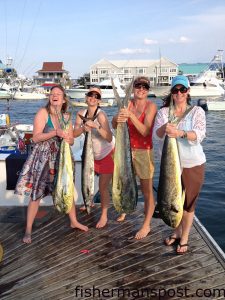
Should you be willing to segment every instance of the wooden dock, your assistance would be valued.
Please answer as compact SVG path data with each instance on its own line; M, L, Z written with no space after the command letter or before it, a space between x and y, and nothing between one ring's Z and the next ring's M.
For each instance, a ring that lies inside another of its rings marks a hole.
M114 209L110 207L108 224L104 229L98 230L94 228L100 214L100 209L97 205L89 216L84 213L78 213L78 219L90 228L87 233L70 229L67 217L59 214L52 208L48 208L49 213L36 224L32 237L33 241L31 245L24 245L21 241L24 232L25 208L0 208L0 242L4 249L4 256L0 266L0 299L15 300L88 299L181 299L225 299L225 255L196 219L190 235L189 245L189 252L184 255L176 255L174 246L165 246L163 241L172 231L161 219L153 218L151 232L145 239L138 241L133 238L143 221L143 205L139 204L137 210L122 223L115 222L117 215ZM9 213L14 209L13 214Z

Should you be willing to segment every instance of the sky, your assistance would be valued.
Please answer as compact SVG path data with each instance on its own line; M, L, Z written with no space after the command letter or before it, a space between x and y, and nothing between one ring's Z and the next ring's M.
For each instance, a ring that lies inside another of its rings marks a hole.
M19 73L31 78L41 68L44 61L62 61L66 70L70 73L71 78L77 78L88 72L90 67L101 59L116 60L159 59L160 55L178 64L185 63L210 62L218 49L225 50L225 0L190 0L186 1L172 0L90 0L0 0L0 60L6 64L6 57L12 57L13 65Z

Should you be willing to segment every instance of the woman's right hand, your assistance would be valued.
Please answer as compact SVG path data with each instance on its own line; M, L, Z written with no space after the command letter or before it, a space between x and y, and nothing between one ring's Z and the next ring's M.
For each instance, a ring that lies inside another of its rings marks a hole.
M127 121L130 116L130 111L126 108L121 108L118 114L117 118L117 122L119 123L123 123Z
M57 128L56 131L56 136L60 137L61 138L66 138L66 135L65 130L64 132L61 128Z

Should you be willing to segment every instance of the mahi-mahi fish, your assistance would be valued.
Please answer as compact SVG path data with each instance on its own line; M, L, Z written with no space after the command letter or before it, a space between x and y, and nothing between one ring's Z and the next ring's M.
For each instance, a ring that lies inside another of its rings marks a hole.
M94 195L94 179L95 175L94 166L94 154L92 140L92 135L91 130L85 133L85 139L82 154L82 165L81 184L82 194L84 203L88 214L90 213ZM93 117L94 118L88 118L81 115L79 115L82 120L85 121L91 120L94 121L97 116L97 109Z
M159 184L158 188L157 197L157 202L159 206L159 211L161 217L165 223L173 228L177 228L180 223L183 215L183 208L185 197L185 191L183 190L181 178L181 166L180 162L179 151L176 138L170 137L166 134L164 141L162 152L160 168ZM169 122L177 124L180 122L181 118L177 119L173 117L173 102L172 98L170 102L169 113ZM185 113L182 117L183 118L189 113L192 108L191 106Z
M115 208L117 212L122 213L130 213L136 208L138 196L138 192L137 185L132 162L132 158L129 132L127 122L123 123L118 123L116 131L115 147L114 158L114 168L112 188L112 200ZM112 80L112 84L115 97L119 109L122 108L127 107L132 91L133 85L133 80L131 83L127 91L124 99L120 99L120 98Z
M59 167L58 171L55 185L53 193L53 200L54 204L58 211L64 213L68 213L71 211L74 199L74 180L73 182L74 174L74 163L70 146L67 142L63 139L60 146L59 161ZM67 130L69 126L69 120L63 124L63 130Z

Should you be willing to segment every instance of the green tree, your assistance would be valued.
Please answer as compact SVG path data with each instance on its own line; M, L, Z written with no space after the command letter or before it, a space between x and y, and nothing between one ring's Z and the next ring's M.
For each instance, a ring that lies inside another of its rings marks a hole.
M86 87L89 85L90 85L90 73L85 73L85 74L77 79L77 83L80 85L82 85Z

